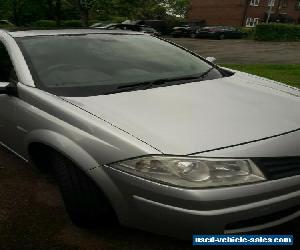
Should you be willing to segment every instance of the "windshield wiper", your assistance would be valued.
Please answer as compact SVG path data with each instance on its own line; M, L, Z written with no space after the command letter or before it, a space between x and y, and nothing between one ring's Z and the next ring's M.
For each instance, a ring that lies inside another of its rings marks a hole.
M215 67L211 67L205 72L201 74L184 76L175 78L164 78L151 81L147 81L134 84L124 85L119 85L116 92L121 91L131 90L140 89L149 89L154 87L155 86L160 86L165 85L172 82L180 82L184 81L184 82L192 80L197 80L202 79L210 73Z

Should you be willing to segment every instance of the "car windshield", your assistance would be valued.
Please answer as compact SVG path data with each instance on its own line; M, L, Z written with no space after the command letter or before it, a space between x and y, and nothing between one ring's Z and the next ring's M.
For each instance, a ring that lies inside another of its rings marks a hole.
M197 74L200 75L208 71L212 66L201 59L171 44L150 36L143 35L97 34L86 34L82 35L42 36L18 38L18 42L24 54L34 78L37 87L56 94L65 96L84 95L93 95L113 93L119 86L125 85L129 85L170 78L178 78ZM219 73L216 77L221 77L219 71L214 70Z

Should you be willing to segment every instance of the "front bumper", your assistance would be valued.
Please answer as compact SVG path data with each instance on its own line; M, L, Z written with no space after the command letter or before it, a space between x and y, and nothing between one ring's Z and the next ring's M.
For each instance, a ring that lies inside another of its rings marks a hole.
M212 189L198 190L178 188L160 184L150 181L107 167L100 167L91 171L90 175L104 191L111 202L119 218L121 224L161 234L190 239L193 234L206 233L210 234L237 233L254 231L278 225L300 216L300 176L296 176L273 181L268 181L260 183L242 186Z

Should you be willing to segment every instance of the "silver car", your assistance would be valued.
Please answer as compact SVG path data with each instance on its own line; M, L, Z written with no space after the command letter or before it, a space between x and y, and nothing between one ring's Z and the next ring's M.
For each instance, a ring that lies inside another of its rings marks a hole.
M259 77L221 67L185 49L152 36L133 32L98 30L83 30L31 31L0 32L0 140L2 145L43 171L55 174L70 217L75 224L82 227L107 225L116 219L123 225L183 238L190 238L192 233L237 233L259 230L292 220L300 215L300 93L299 89Z

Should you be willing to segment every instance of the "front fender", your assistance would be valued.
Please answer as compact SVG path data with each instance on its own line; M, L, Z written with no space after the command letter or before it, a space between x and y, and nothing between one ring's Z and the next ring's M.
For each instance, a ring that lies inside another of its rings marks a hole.
M30 143L41 143L54 149L66 157L70 159L70 160L84 171L87 171L94 168L98 167L99 165L97 161L81 147L75 142L71 140L63 135L53 131L44 129L38 129L40 130L35 130L31 132L27 135L25 140L26 148L29 148Z

